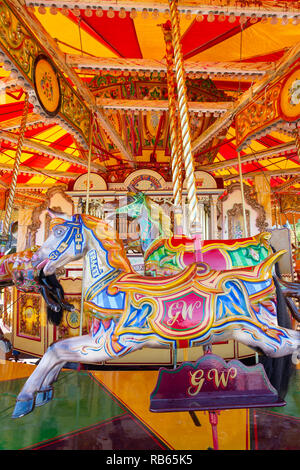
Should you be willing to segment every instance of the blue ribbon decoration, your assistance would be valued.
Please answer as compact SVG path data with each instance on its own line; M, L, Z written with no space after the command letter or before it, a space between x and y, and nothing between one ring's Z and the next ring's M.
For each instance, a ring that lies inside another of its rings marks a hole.
M61 241L55 250L51 252L48 258L52 260L56 260L65 252L72 242L74 242L74 249L75 255L82 253L83 247L83 243L82 224L79 216L76 215L72 217L72 221L67 221L61 224L61 225L66 227L70 227L66 234L65 238Z

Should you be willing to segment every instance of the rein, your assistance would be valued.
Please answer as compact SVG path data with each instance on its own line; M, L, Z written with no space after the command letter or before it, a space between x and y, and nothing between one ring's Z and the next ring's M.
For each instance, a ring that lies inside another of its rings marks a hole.
M64 239L61 241L55 250L51 252L48 258L52 260L57 260L66 250L73 241L74 243L74 249L75 255L82 253L83 249L83 243L82 226L81 219L79 215L72 216L72 221L66 221L60 225L64 226L69 228Z

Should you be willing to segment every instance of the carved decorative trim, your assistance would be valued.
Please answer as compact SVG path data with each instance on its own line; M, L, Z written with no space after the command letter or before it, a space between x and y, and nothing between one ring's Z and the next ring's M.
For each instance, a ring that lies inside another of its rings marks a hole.
M250 207L257 212L256 225L260 232L265 231L268 226L266 219L266 215L264 207L260 204L258 202L256 198L256 193L253 189L246 185L243 185L244 191L244 196L245 200ZM232 193L236 190L240 190L240 183L234 183L229 185L226 191L227 193L222 199L223 202L227 200Z
M46 196L45 202L33 211L31 220L31 224L28 226L27 233L27 240L32 247L35 243L36 238L36 234L41 225L41 221L40 219L41 213L45 210L49 208L51 198L57 194L61 194L66 201L72 205L72 213L74 209L74 204L72 198L68 196L65 192L65 186L61 185L58 186L54 186L47 191ZM59 208L52 208L55 209L62 210Z
M48 58L52 57L44 49L44 47L50 48L50 43L42 44L40 40L34 35L25 21L24 16L20 15L20 5L16 2L8 2L2 0L0 4L0 40L1 48L7 57L7 62L13 69L17 69L20 73L18 76L23 78L32 86L34 86L33 80L34 72L33 74L35 60L40 54L44 54ZM83 145L87 145L90 119L90 112L82 98L76 92L62 72L57 71L61 85L61 94L62 96L59 114L65 125L66 122L72 126L72 130ZM31 95L31 103L42 109L35 95Z
M229 239L240 238L244 237L242 235L238 237L235 236L235 225L234 223L237 217L243 216L243 208L241 203L235 203L232 209L231 209L227 211L228 217L228 231ZM246 209L246 215L247 233L250 234L250 211Z

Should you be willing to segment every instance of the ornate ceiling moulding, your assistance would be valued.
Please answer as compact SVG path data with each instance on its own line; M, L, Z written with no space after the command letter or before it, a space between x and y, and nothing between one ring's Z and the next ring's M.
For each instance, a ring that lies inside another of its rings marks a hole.
M271 189L271 192L274 193L279 193L287 191L292 186L300 182L300 175L297 176L290 179L286 182L276 187Z
M55 115L55 119L62 127L67 129L83 146L87 146L89 120L89 111L84 102L73 88L59 67L52 62L50 43L46 40L42 45L42 39L37 32L38 26L32 23L32 17L30 26L26 23L25 18L28 14L18 2L6 1L2 1L0 5L0 14L2 19L0 27L0 59L3 63L4 69L11 71L11 75L17 85L24 89L28 92L29 100L34 107L33 111L37 113L43 118L53 117L54 113L49 114L45 106L42 107L37 85L40 85L39 80L44 82L48 81L50 85L48 88L41 88L43 97L47 97L47 91L52 85L54 78L59 84L59 99ZM35 80L35 74L38 64L38 60L42 55L52 69L52 76L49 75L49 70L42 69Z
M280 202L281 212L284 214L292 213L296 214L300 214L300 195L298 194L288 194L284 195L280 195Z
M296 131L300 117L300 67L298 57L296 61L290 65L286 72L277 76L265 86L263 90L256 94L250 102L236 114L236 136L237 148L240 150L247 147L252 140L265 135L276 129L279 129L284 126L292 131Z
M133 157L105 116L96 108L94 96L74 71L66 64L65 56L57 46L55 41L42 26L34 15L24 7L23 0L3 0L0 5L0 14L2 18L0 30L0 61L4 62L4 67L15 75L17 84L28 92L29 100L34 107L33 111L39 114L45 119L49 118L42 107L36 94L33 77L36 60L41 54L47 57L59 79L61 95L61 102L59 113L52 119L64 129L72 134L83 148L87 148L91 113L95 113L95 117L110 136L113 142L124 157L134 166Z
M54 157L60 160L65 161L77 165L82 168L88 168L88 162L65 152L50 147L39 143L25 137L24 142L24 153L27 149L34 150L38 153L44 154L48 156ZM0 140L11 143L17 145L18 143L18 136L12 133L0 130ZM100 171L105 172L108 170L104 167L96 163L92 162L91 165L91 169L98 172Z
M275 158L281 155L287 156L290 152L296 152L296 142L292 141L287 144L282 144L278 146L265 150L257 152L250 153L245 155L242 155L240 159L242 164L257 160L257 161L270 158L270 157ZM222 170L226 168L231 168L238 165L238 157L233 159L227 160L210 164L210 165L200 167L204 171L213 171ZM235 175L231 175L230 176L226 176L222 177L226 180L238 177ZM295 172L296 170L292 170Z
M188 19L195 17L197 21L201 22L206 15L209 22L220 21L224 21L227 17L232 24L238 21L242 25L250 18L253 24L259 20L275 24L279 22L284 25L291 19L296 26L299 22L300 8L298 2L281 2L257 1L237 2L234 0L212 0L197 5L197 2L181 1L178 2L178 11ZM81 14L80 10L84 10L84 15L90 17L94 15L100 17L105 14L109 18L113 18L117 15L121 18L125 18L128 12L133 20L139 12L145 20L149 17L168 19L170 14L168 1L155 1L142 0L138 1L132 0L118 0L118 2L108 2L105 0L93 0L89 2L84 1L64 0L52 1L54 0L41 0L35 1L29 0L25 0L26 5L31 8L38 7L41 14L45 13L45 9L49 7L51 13L55 15L58 9L62 9L63 14L67 15L70 9L77 17Z
M30 185L32 184L23 185L19 184L21 185L17 185L17 190L21 192L26 191L31 191L40 193L42 191L46 191L50 189L54 188L58 185L55 184L51 185ZM60 183L60 187L61 186L65 189L67 189L68 184L64 184Z
M97 105L106 110L122 110L123 112L130 111L155 111L159 112L168 111L168 100L143 100L121 99L97 98ZM212 115L216 117L225 112L234 105L230 102L189 102L188 105L190 112L197 114L210 116Z
M167 72L165 61L142 59L103 58L84 57L82 56L67 54L66 61L69 66L79 69L82 72L100 71L108 73L119 73L144 76L145 73L152 74L166 74ZM184 65L185 71L189 78L194 79L205 79L209 78L214 79L227 79L250 80L264 76L269 70L273 68L273 64L270 63L260 62L254 64L250 63L222 62L194 62L186 61Z
M259 80L245 92L241 96L232 109L230 109L219 118L204 132L193 143L192 149L194 154L204 146L209 144L213 138L223 133L233 122L238 114L243 113L246 108L253 103L255 99L261 95L263 100L265 92L272 83L277 82L286 75L290 71L292 66L297 66L299 64L300 52L300 42L293 47L289 49L278 64L276 68L266 74L266 76ZM285 123L283 119L272 124L272 129L280 130L283 127L291 127L291 131L295 130L296 123L292 122ZM253 138L257 138L260 136L270 132L270 126L265 125L263 129L259 129L259 131ZM249 140L240 141L238 144L238 151L248 146L251 139L249 136ZM297 103L297 108L298 110L299 103Z

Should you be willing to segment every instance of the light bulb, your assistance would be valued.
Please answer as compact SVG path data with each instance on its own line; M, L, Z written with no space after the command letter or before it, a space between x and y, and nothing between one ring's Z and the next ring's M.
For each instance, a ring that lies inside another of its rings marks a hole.
M107 17L111 19L114 18L115 14L115 13L112 7L109 7L109 8L107 12Z
M119 18L123 19L126 18L126 13L125 8L122 7L119 12Z

